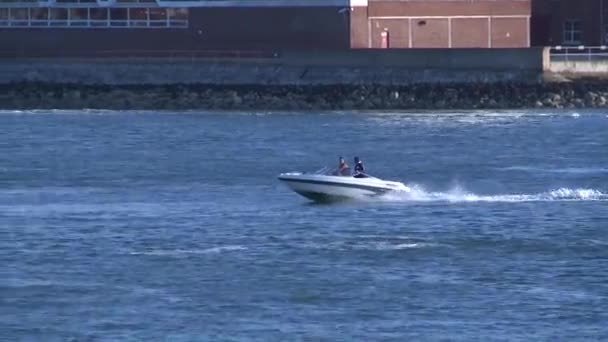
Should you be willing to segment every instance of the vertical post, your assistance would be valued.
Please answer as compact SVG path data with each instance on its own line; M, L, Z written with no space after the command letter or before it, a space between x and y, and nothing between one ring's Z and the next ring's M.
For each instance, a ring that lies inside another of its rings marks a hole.
M381 48L386 49L390 47L390 43L389 32L387 28L386 28L381 32L380 37L381 35Z
M448 19L448 31L449 37L448 46L450 48L452 48L452 19L450 16Z
M410 16L408 19L408 42L409 48L413 48L413 41L412 24L412 19Z
M491 16L488 16L488 48L492 48L492 23Z
M605 44L606 31L605 27L604 16L605 16L604 9L605 11L604 5L604 1L606 0L599 0L600 2L600 29L600 33L599 46L601 46Z
M367 20L368 22L368 48L372 48L373 47L372 38L372 18L371 20L368 16Z
M526 42L527 46L525 47L530 47L531 45L531 39L530 34L531 36L530 21L530 16L527 16L526 19L526 27L527 25L526 32L527 38Z

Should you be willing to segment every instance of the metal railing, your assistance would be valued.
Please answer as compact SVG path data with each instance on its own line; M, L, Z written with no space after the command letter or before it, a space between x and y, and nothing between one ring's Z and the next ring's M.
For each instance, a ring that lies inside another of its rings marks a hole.
M555 46L550 48L550 55L551 61L566 61L564 62L573 61L589 61L608 60L608 46L585 46L582 45L578 46Z
M0 27L23 28L43 28L47 27L60 28L144 28L188 28L188 20L161 19L137 20L133 19L129 20L118 20L110 19L96 20L92 19L88 20L66 19L9 19L11 20L0 19Z
M67 51L59 49L49 50L38 49L34 51L26 51L0 50L0 58L7 58L11 59L18 58L65 59L108 60L214 60L218 61L227 60L249 60L253 59L266 60L275 59L281 57L279 52L267 50L264 51L260 50L94 50L96 51L82 49L82 50Z

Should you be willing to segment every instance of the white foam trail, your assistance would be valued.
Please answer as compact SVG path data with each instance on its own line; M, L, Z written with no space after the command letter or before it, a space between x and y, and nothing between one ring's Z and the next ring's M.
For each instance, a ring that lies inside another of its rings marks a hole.
M382 200L389 201L420 201L424 202L435 201L460 202L525 202L548 201L608 201L608 193L604 193L598 190L578 188L577 189L561 188L542 193L532 194L509 194L487 195L480 195L468 192L460 188L456 188L447 192L428 192L418 185L414 185L409 192L394 192L383 196Z
M563 117L568 117L577 119L587 114L587 112L555 112L551 113L531 111L525 112L508 110L506 111L467 111L461 112L441 111L397 112L367 113L372 115L367 119L381 125L400 125L413 122L434 125L438 124L441 125L497 125L510 124L522 121L529 120L547 119Z
M420 242L401 242L397 243L389 241L364 241L351 242L347 241L338 241L327 243L306 243L299 246L299 247L309 249L324 250L347 251L388 251L423 248L437 247L438 245L434 243Z
M503 171L512 171L533 172L552 173L589 174L604 173L608 173L608 168L602 167L578 167L556 168L548 168L529 166L509 166L511 167L498 168L496 169Z
M135 255L163 256L176 256L187 255L210 254L214 254L229 251L233 251L246 250L247 248L243 246L235 245L229 245L225 246L220 246L204 249L196 249L186 250L182 249L168 250L161 250L139 251L132 251L128 254Z

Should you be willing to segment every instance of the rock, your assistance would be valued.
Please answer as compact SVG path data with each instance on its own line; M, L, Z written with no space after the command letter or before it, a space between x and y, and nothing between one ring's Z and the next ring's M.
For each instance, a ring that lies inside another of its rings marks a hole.
M441 109L445 108L446 102L443 100L439 100L434 103L434 108Z
M0 86L0 107L5 108L96 108L119 109L283 109L291 110L330 109L427 109L436 108L445 109L507 108L546 107L556 108L567 107L608 107L607 82L593 84L583 80L565 84L521 84L517 83L501 84L470 83L466 84L412 84L407 86L353 85L284 86L268 85L232 86L224 85L220 86L191 84L163 85L148 85L114 87L106 85L93 86L45 84L32 82Z
M341 107L344 109L350 110L351 109L355 109L355 103L351 100L347 99L343 101L342 100Z

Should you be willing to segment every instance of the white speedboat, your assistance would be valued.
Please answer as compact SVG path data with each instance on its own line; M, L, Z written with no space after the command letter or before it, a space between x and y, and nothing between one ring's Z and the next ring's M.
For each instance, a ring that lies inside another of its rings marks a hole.
M313 173L301 173L297 172L283 173L278 176L278 179L282 181L295 192L314 201L321 202L328 202L341 201L353 199L362 199L379 196L392 191L411 191L408 187L399 182L389 181L384 180L365 174L360 177L332 175L329 168L325 168Z

